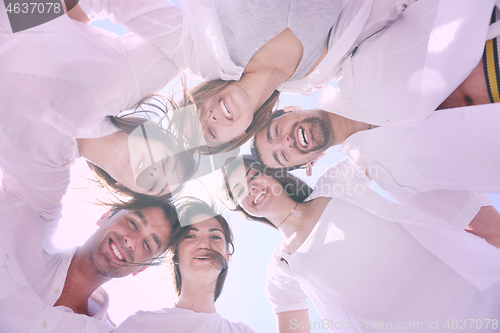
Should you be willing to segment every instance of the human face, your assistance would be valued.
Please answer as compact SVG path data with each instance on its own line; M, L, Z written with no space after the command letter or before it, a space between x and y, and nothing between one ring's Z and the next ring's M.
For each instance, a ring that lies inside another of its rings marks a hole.
M286 194L280 182L274 178L263 174L259 171L246 166L240 166L240 168L245 168L244 179L241 179L241 173L236 170L230 175L228 181L231 192L238 203L247 213L253 216L269 218L273 213L278 212L286 200L292 200Z
M214 251L220 254L227 260L229 260L229 255L223 230L219 222L216 218L203 214L195 216L192 220L189 232L184 239L179 242L177 249L179 261L179 267L183 281L191 276L190 273L199 272L197 273L212 275L216 280L221 270L220 265L213 255Z
M323 111L317 110L313 110L305 111L301 110L299 111L290 111L272 120L269 127L257 133L255 143L264 164L270 167L275 168L288 167L302 165L316 158L332 144L333 138L330 121Z
M220 143L229 142L243 134L252 122L254 114L263 102L259 104L259 98L255 98L245 86L239 81L235 81L230 84L219 93L208 98L200 103L200 119L205 138L208 143Z
M101 226L90 239L89 252L89 258L95 270L101 275L110 278L123 277L141 268L164 251L168 245L172 229L171 225L166 219L161 209L158 206L135 211L121 210L110 214L97 223Z
M177 159L173 152L166 144L159 140L151 138L145 141L144 137L135 135L127 135L127 143L119 153L112 170L106 170L118 183L137 193L155 196L171 193L183 182L183 171L177 168Z

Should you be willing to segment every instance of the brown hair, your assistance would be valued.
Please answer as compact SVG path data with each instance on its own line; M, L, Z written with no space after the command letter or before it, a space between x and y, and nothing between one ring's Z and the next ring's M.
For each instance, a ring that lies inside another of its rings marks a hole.
M111 122L120 130L130 134L135 129L149 120L160 123L170 109L174 110L178 109L177 105L167 96L156 94L152 94L145 97L138 102L134 111L120 116L110 116ZM104 170L91 162L87 161L88 166L94 175L100 187L106 188L109 192L113 194L116 200L109 202L101 202L101 204L115 207L119 209L129 209L130 201L125 201L118 198L116 194L141 200L148 200L153 196L135 192L127 188L116 185L116 180L112 177ZM180 170L184 171L184 181L188 180L195 172L198 164L196 157L195 151L188 149L173 149L180 152L175 155ZM175 125L172 121L166 129L161 128L162 142L168 142L171 147L184 147L185 143L172 133ZM154 198L160 200L168 199L182 190L183 184L181 183L172 193L168 193ZM147 107L151 108L148 110L144 109Z
M294 176L285 169L272 169L260 163L251 155L243 155L242 157L245 166L257 171L264 175L275 178L285 190L284 192L293 200L296 202L301 203L312 193L312 188L299 178ZM235 159L233 158L228 160L222 170L224 181L224 186L226 197L234 206L233 211L239 211L243 213L247 219L264 223L276 229L278 229L273 223L266 218L253 216L247 213L239 203L238 203L231 190L229 182L229 178L240 164L234 163L230 163Z
M202 151L205 154L214 154L222 152L227 152L239 147L246 142L253 136L268 125L271 119L271 115L274 108L277 108L280 92L276 89L269 98L254 114L252 122L243 134L229 142L214 146ZM186 106L189 104L195 104L198 110L200 109L200 105L203 101L212 96L221 92L235 80L225 81L221 79L216 79L198 84L188 92L183 83L183 89L184 101L179 103L179 106Z
M169 248L172 255L171 267L175 291L179 297L182 286L182 279L179 267L178 245L189 233L191 229L191 221L193 217L202 214L212 216L220 223L224 236L227 250L231 256L234 252L233 235L228 223L220 214L216 214L213 207L198 199L190 197L186 197L184 202L178 206L177 210L179 215L179 219L184 226L177 229L172 235ZM213 250L209 255L217 261L221 268L216 284L214 299L215 302L220 295L228 272L228 263L224 257L216 251Z

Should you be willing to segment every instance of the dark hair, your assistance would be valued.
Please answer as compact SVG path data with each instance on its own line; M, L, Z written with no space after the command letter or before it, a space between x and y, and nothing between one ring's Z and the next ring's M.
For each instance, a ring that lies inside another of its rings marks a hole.
M243 161L245 166L257 171L266 176L275 178L285 190L284 192L293 200L296 202L301 203L312 193L312 188L299 178L291 174L285 169L272 169L260 163L251 155L242 155ZM238 203L231 190L229 182L229 178L239 165L236 163L231 163L234 159L234 158L227 161L225 166L222 169L226 197L234 206L233 211L240 211L245 215L247 219L261 222L277 229L277 227L265 217L258 217L248 214Z
M150 120L160 123L170 109L174 110L178 109L177 105L167 96L156 94L152 94L145 97L138 102L134 111L123 115L110 117L111 122L120 130L129 134L139 126ZM195 150L185 147L185 141L178 135L174 135L176 122L172 120L166 129L159 129L161 140L169 143L171 147L178 147L173 151L181 151L175 155L178 166L178 169L183 171L184 175L184 181L188 180L195 172L197 167L198 162L196 158ZM116 180L101 168L91 162L87 161L89 167L100 186L106 188L114 195L116 200L108 203L102 202L103 204L123 209L128 209L129 201L120 200L116 195L117 194L142 200L146 200L152 196L135 192L127 188L116 185ZM174 191L155 198L162 200L167 199L181 191L183 184L181 183ZM149 110L144 109L148 106Z
M224 236L227 250L231 256L234 252L233 235L228 223L225 218L220 215L215 213L214 208L206 203L198 199L190 197L185 197L177 209L182 227L178 228L172 235L169 247L172 256L171 267L175 290L178 296L180 295L182 286L182 279L179 267L178 248L179 243L188 235L191 229L191 222L193 217L202 214L212 216L220 223ZM224 257L213 249L208 255L215 259L221 267L221 271L217 279L214 297L215 302L220 295L228 272L228 263Z
M166 200L159 197L148 197L146 200L138 198L134 198L127 202L126 208L120 208L115 206L111 207L111 214L108 218L122 210L136 211L151 208L160 208L166 220L170 225L172 230L171 235L172 238L175 231L179 229L179 220L176 208L171 198ZM171 248L168 246L155 257L151 258L149 261L141 263L134 263L139 266L148 265L159 265L164 261L167 251Z
M253 136L268 125L271 119L271 116L273 109L278 104L280 92L276 89L265 103L254 113L252 122L243 134L229 142L220 144L213 146L201 152L207 154L213 154L223 152L227 152L239 147L246 142ZM186 106L189 104L194 104L199 111L200 105L203 101L212 96L221 92L235 80L225 81L221 79L217 79L200 83L189 91L183 85L184 97L184 101L179 103L179 106Z

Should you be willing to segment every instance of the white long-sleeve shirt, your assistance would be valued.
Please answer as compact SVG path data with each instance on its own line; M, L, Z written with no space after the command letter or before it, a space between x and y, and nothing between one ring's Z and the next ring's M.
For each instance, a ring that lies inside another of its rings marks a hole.
M2 103L0 110L0 166L5 174L4 187L23 197L30 206L47 221L57 219L60 214L60 201L69 183L69 169L75 158L80 157L76 138L93 138L105 136L117 130L106 117L131 108L146 94L160 89L180 71L156 46L132 34L123 37L74 21L64 15L40 26L14 34L9 33L8 20L0 23L3 31L0 46L0 99Z
M413 326L415 332L426 331L429 320L439 322L441 331L446 320L471 316L495 318L500 308L497 300L500 293L500 276L497 263L500 259L498 250L476 237L410 208L387 201L366 187L355 177L341 175L358 175L361 170L348 158L336 166L326 170L320 178L310 199L318 197L332 197L316 225L304 243L291 255L282 251L282 244L278 245L266 271L266 292L275 313L307 309L306 299L310 297L327 326L331 332L339 331L339 327L348 332L361 332L370 331L370 326L362 323L385 322L385 329L396 329L398 322L421 322L420 330ZM495 332L497 328L489 327L489 332Z

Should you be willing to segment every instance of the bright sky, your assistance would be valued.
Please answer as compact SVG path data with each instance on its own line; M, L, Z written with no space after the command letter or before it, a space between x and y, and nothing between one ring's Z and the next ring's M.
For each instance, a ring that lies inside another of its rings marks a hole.
M222 295L216 304L219 313L225 318L245 322L258 332L275 332L275 320L265 296L264 287L264 279L265 269L275 245L282 240L279 232L259 223L246 220L240 215L226 210L224 214L228 217L235 236L235 253L231 259L228 277ZM175 299L169 267L151 267L137 276L114 280L104 285L110 296L111 302L109 314L115 323L119 324L128 316L139 310L157 310L174 305ZM62 247L68 247L82 244L96 229L95 223L104 212L103 208L92 203L96 194L85 177L92 178L85 163L81 158L72 170L70 189L64 199L63 217L56 235L56 243ZM345 156L334 147L329 150L326 155L315 167L315 174L306 180L312 187L322 171ZM279 102L281 106L298 105L306 109L315 107L317 96L296 96L284 95ZM124 28L114 26L108 22L95 22L94 25L122 34L127 32ZM310 303L310 321L322 321ZM197 182L187 191L206 192L205 188ZM491 197L497 209L500 209L500 195ZM297 171L296 175L305 180L305 172ZM242 149L243 154L250 152L246 144ZM165 92L171 92L174 88L167 86ZM315 330L311 332L326 332L326 330ZM221 204L214 198L218 207Z

